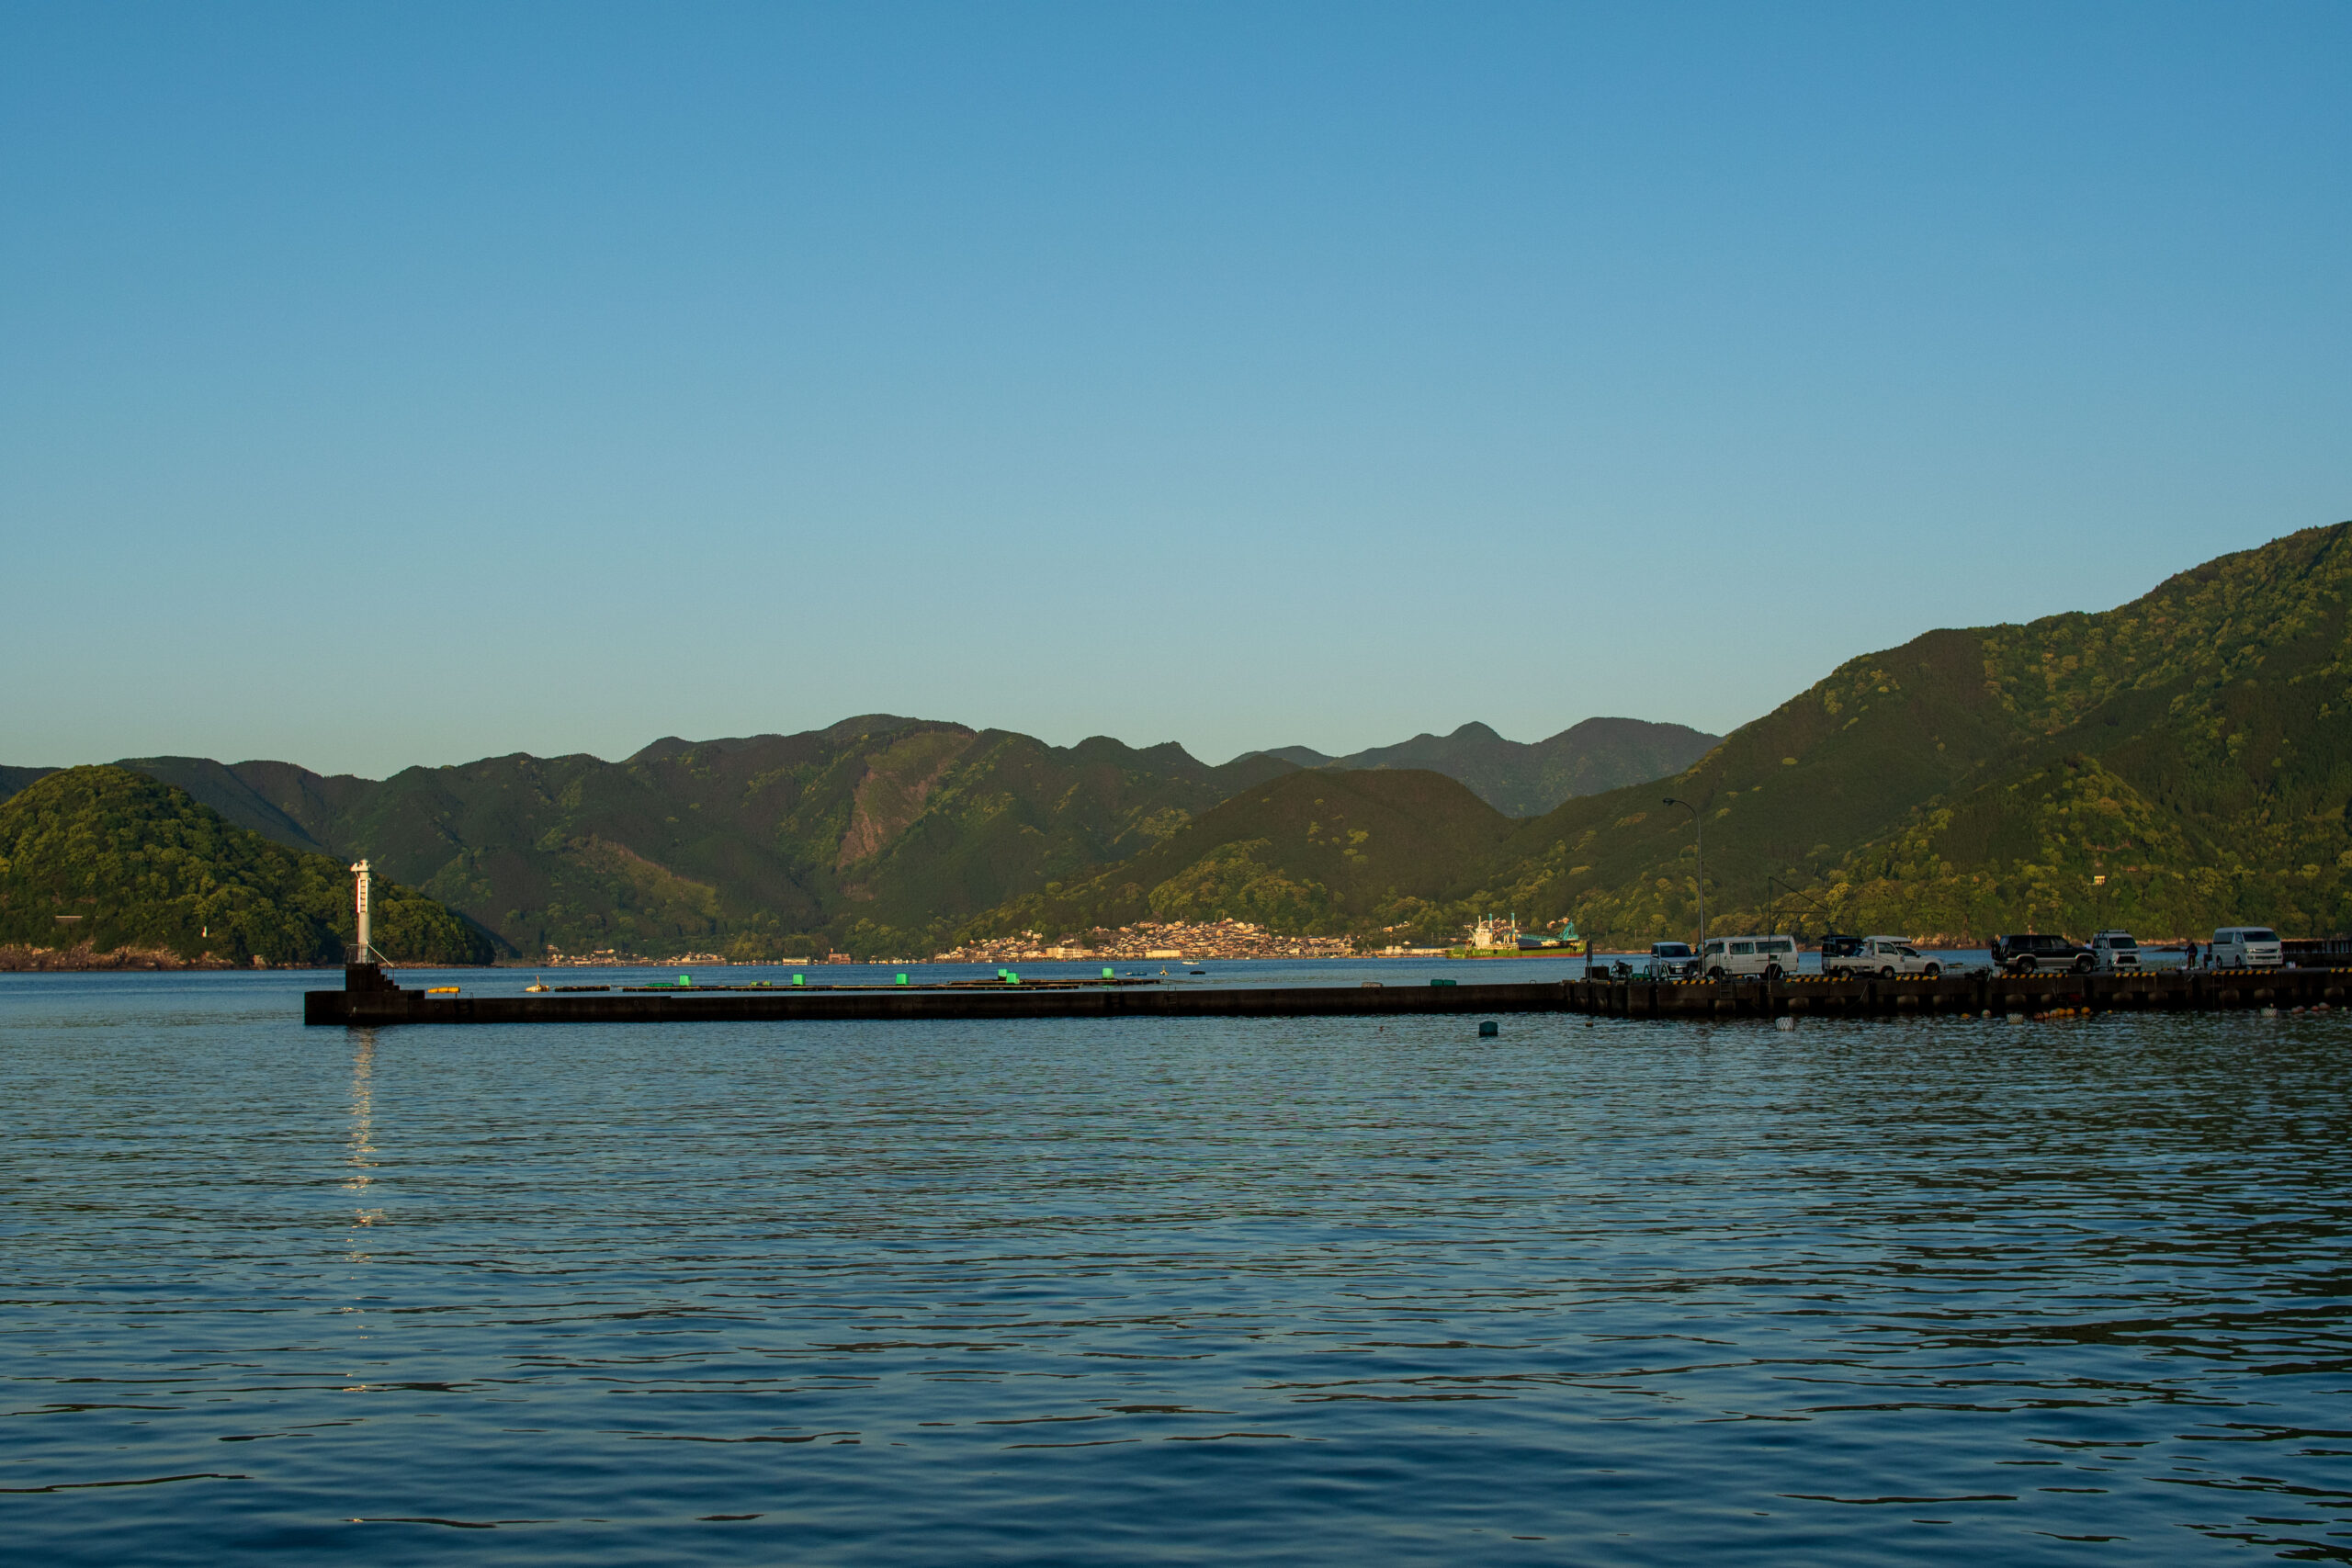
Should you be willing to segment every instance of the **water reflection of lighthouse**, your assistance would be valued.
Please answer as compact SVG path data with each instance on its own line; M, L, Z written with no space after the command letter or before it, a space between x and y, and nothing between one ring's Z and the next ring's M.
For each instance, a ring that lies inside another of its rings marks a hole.
M372 1076L377 1031L367 1027L351 1031L356 1045L352 1070L350 1127L347 1163L352 1172L342 1185L344 1191L352 1194L355 1204L351 1224L354 1231L373 1225L383 1218L383 1210L367 1205L377 1152L372 1141ZM365 1261L366 1256L355 1247L349 1257L352 1261ZM361 929L365 930L364 900Z

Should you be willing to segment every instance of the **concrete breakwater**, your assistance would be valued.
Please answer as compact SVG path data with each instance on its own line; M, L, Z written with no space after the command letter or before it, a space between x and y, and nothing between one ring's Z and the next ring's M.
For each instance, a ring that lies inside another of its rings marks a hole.
M345 989L306 992L304 1016L308 1024L631 1022L1436 1014L1561 1012L1620 1018L1694 1021L1783 1018L1853 1019L2019 1013L2193 1010L2346 1004L2352 972L2327 969L2154 972L2143 975L2014 976L1988 973L1927 978L1685 982L1591 978L1537 983L1334 985L1294 987L1058 985L790 988L502 996L435 995L399 987L374 964L348 966Z

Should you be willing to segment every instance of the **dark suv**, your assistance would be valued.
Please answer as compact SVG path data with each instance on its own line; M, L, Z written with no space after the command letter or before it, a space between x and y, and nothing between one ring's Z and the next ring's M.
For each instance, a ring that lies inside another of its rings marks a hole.
M2054 934L2025 933L1995 937L1988 945L1994 967L2011 974L2021 975L2054 970L2069 970L2084 974L2091 973L2097 962L2091 950Z

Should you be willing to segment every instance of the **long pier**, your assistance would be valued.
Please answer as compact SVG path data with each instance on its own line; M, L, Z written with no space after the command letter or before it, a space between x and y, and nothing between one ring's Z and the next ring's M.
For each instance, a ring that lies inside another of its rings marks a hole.
M695 989L507 996L436 995L401 987L373 964L346 966L345 989L306 992L303 1021L314 1025L461 1024L1166 1017L1281 1017L1554 1012L1649 1020L1852 1019L2126 1011L2182 1011L2345 1005L2352 973L2344 969L2157 970L2141 974L2015 976L1986 972L1934 978L1794 978L1715 982L1593 977L1538 983L1419 984L1386 982L1291 987L1218 987L1087 983Z

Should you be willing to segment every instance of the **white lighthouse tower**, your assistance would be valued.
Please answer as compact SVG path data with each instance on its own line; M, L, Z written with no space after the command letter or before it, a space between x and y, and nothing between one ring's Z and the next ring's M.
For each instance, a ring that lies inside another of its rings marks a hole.
M348 868L355 874L356 892L356 950L350 962L361 964L378 962L378 957L372 948L370 895L371 872L369 863L365 858Z

